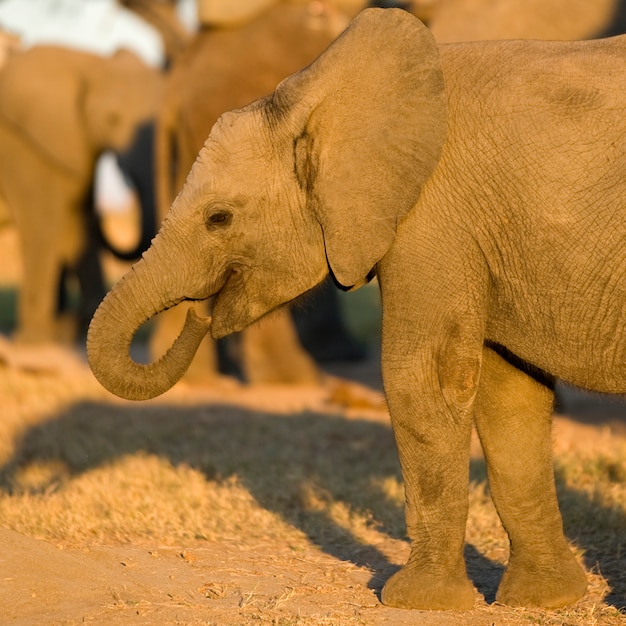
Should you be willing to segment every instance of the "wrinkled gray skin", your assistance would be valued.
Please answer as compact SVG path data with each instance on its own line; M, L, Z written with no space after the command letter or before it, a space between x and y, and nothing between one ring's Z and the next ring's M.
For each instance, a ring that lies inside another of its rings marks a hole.
M486 455L492 496L511 543L511 556L496 599L503 604L556 607L578 600L586 589L586 578L564 539L552 472L550 428L553 376L596 391L626 393L626 276L624 200L626 193L626 38L592 42L487 42L437 46L422 24L406 12L368 10L310 67L284 81L271 97L221 118L212 131L162 229L146 256L108 295L92 322L88 345L91 367L105 386L119 395L140 400L163 392L182 374L196 344L209 329L215 338L238 330L319 283L330 272L346 288L362 284L374 268L380 281L383 310L382 364L384 383L403 471L411 552L409 562L384 585L382 602L397 607L447 609L472 607L475 597L462 560L467 503L470 432L475 423ZM206 298L215 294L212 322L192 317L178 344L162 362L144 367L130 362L127 346L137 327L153 314L180 301Z

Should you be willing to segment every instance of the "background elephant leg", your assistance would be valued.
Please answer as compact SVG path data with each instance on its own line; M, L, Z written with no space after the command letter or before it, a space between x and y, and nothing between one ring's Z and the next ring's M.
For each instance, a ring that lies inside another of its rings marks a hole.
M13 150L15 161L29 163L31 167L10 168L11 162L3 163L10 175L3 179L3 191L7 205L10 209L19 235L23 275L19 291L15 340L24 343L50 342L57 339L57 326L56 319L59 284L67 242L65 232L67 225L66 210L71 182L61 177L53 176L43 162L33 159L29 151L23 153L21 144L8 135L2 135L2 140L7 142L7 150Z
M493 350L485 349L480 385L475 404L475 422L486 458L491 495L510 540L510 558L497 595L497 601L509 605L556 607L574 602L585 593L586 577L573 555L563 534L562 521L557 500L552 463L551 424L553 393L550 382L546 385L516 367Z
M57 327L56 320L58 289L62 266L62 258L57 246L58 240L53 232L48 231L48 235L39 237L45 233L21 233L21 244L23 263L23 279L20 288L18 304L17 326L15 340L24 343L51 342L57 339Z
M84 218L76 227L84 230L82 237L83 245L74 263L64 267L60 280L57 311L64 326L61 330L65 339L69 342L75 341L78 336L85 336L90 322L96 310L106 293L104 275L100 255L102 248L98 219L93 204L93 194L91 189L86 198L84 206ZM77 305L73 307L70 279L75 277L77 283L78 291L78 300Z
M86 334L90 322L96 310L106 293L106 289L100 255L101 248L94 224L96 217L92 215L88 217L88 230L85 248L76 263L75 272L80 293L80 300L78 305L77 318L78 332L82 335Z
M161 357L173 344L183 326L189 305L181 304L159 314L154 321L154 326L149 343L149 350L152 362ZM215 342L207 336L200 344L188 369L182 380L194 385L206 384L213 385L220 379L217 354ZM202 315L208 315L207 311L198 311Z
M244 375L248 382L256 383L318 384L320 380L320 373L313 360L301 345L292 319L287 310L281 310L264 318L259 322L245 329L242 333L242 366Z

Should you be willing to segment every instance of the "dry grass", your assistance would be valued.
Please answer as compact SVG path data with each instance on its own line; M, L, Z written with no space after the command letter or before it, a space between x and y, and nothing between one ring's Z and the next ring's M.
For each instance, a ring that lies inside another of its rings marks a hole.
M112 581L109 601L87 615L89 623L110 624L130 614L142 616L142 623L221 624L415 624L415 614L380 607L376 595L386 577L408 556L404 534L403 491L391 432L384 410L342 410L318 390L231 390L228 395L177 389L158 401L140 404L122 403L107 395L87 373L71 378L32 375L1 369L0 382L3 411L0 427L0 526L59 546L73 555L105 549L103 559L124 553L124 570L142 583L132 597ZM491 605L507 554L506 539L488 495L484 463L477 453L473 459L466 555L471 578L488 603L477 600L476 609L463 615L420 613L420 624L619 624L626 619L616 608L626 605L626 439L595 429L595 445L587 434L579 447L574 436L559 448L558 432L556 466L566 529L588 571L591 591L577 606L559 611L517 610ZM143 558L160 567L185 567L169 583L173 590L158 599L141 563ZM72 624L80 621L68 607L62 620L46 623ZM192 574L198 578L178 589L177 581ZM560 420L558 426L569 431L577 425Z

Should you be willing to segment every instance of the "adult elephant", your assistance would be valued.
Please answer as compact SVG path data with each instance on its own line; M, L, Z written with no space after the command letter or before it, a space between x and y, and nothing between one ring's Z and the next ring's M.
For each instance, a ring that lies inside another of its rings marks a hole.
M256 2L201 2L199 7L204 26L168 75L164 102L157 123L157 175L160 216L164 218L211 128L224 111L243 106L271 92L279 81L315 59L347 25L352 14L364 2L349 0L318 2L298 1L260 0ZM302 347L290 316L281 314L243 332L241 339L241 368L248 382L310 383L319 381L319 373L313 360ZM361 350L349 336L338 314L337 297L331 285L319 292L331 304L326 308L328 320L322 320L328 335L325 345L332 343L338 353L357 356ZM156 358L170 345L184 321L185 308L171 310L159 318L151 339L151 353ZM214 343L206 339L187 374L187 379L214 382L219 367Z
M191 39L191 35L180 20L177 11L177 0L119 0L120 4L137 14L156 29L161 36L165 50L165 64L169 65L183 53Z
M388 580L381 595L385 604L410 608L468 608L474 605L474 590L466 575L463 554L472 427L475 423L486 457L491 494L510 541L510 558L496 598L503 604L554 607L577 601L585 591L587 581L564 536L553 476L550 433L554 377L595 391L626 393L626 284L624 198L626 194L626 37L584 42L500 41L437 45L428 29L406 12L374 9L363 12L316 62L282 82L271 96L220 118L201 151L159 234L140 262L113 288L94 317L88 337L88 356L94 373L110 391L135 400L161 394L182 375L206 331L216 338L237 331L316 286L331 272L346 289L360 286L376 272L381 287L383 311L382 352L383 379L403 473L411 553L407 565ZM203 299L215 297L211 321L191 313L180 337L160 362L142 366L129 359L128 347L137 327L156 313L183 300Z
M624 0L559 0L527 0L521 4L518 0L436 0L432 1L414 0L415 8L428 9L428 24L436 40L441 43L506 39L582 40L618 34L625 18Z
M37 46L11 57L0 73L0 192L5 199L18 229L23 259L23 281L20 287L16 339L26 343L56 341L59 337L57 303L60 278L64 269L76 269L92 241L92 216L85 209L92 185L95 161L102 152L109 149L120 151L130 144L137 128L155 116L162 92L163 78L160 72L146 65L130 52L122 50L107 58L63 47Z

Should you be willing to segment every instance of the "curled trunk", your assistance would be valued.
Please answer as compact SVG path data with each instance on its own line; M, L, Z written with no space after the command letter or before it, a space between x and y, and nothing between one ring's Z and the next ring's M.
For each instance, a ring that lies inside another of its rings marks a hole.
M183 330L168 352L157 362L145 365L137 363L130 357L130 346L137 329L151 317L181 301L181 297L169 297L167 291L153 281L154 272L148 272L143 259L120 281L101 303L90 324L87 340L87 353L90 366L95 376L104 387L120 397L132 400L145 400L158 396L172 387L185 373L200 343L210 328L210 318L199 318L193 309L189 310ZM147 291L146 284L152 286ZM154 294L162 294L158 298Z

